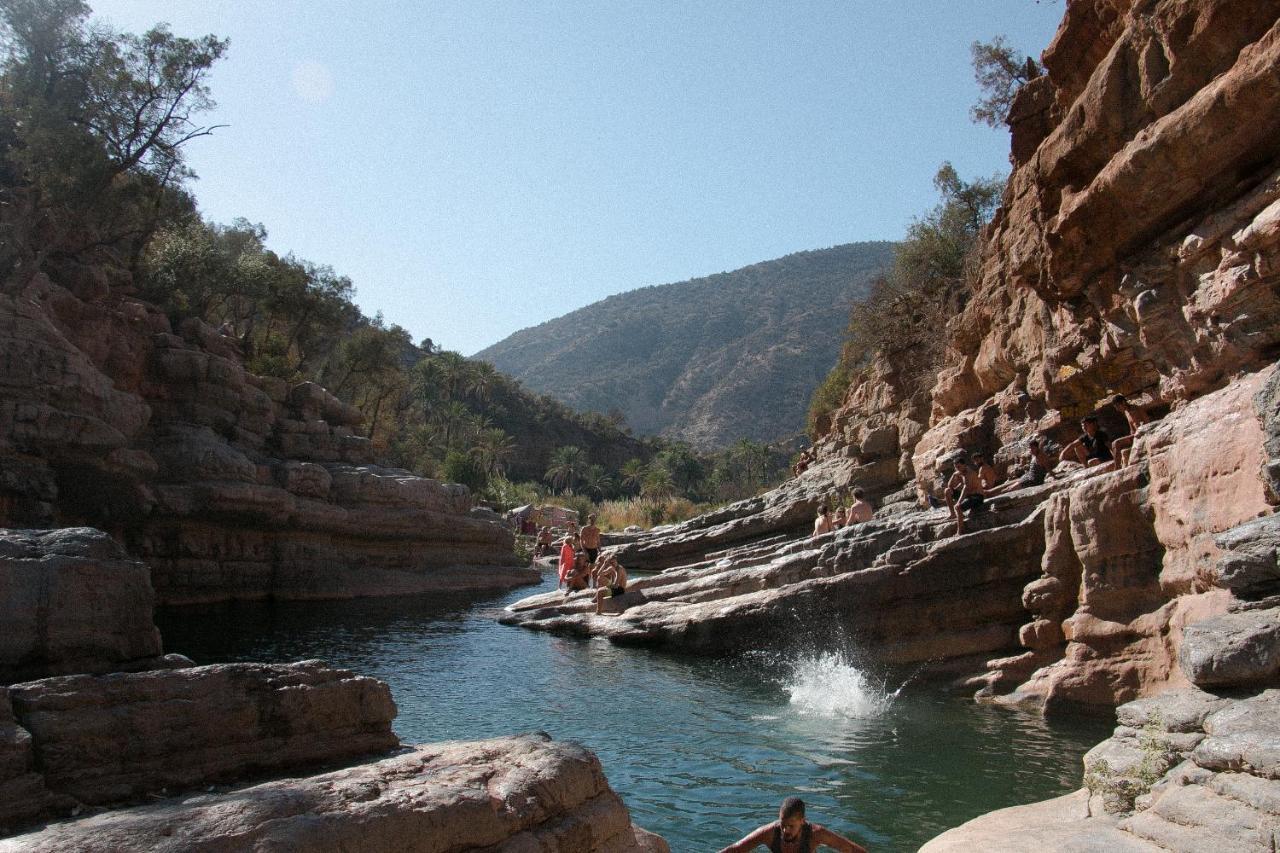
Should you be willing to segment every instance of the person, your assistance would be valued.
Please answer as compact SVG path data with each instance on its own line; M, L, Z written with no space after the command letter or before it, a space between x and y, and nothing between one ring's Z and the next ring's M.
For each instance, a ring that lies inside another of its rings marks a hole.
M574 568L576 560L575 544L572 536L566 536L562 544L559 561L559 579L558 588L565 583L570 573Z
M539 530L534 555L536 559L545 556L551 552L552 548L552 534L549 527L544 525Z
M584 548L584 552L579 552L575 555L574 566L566 578L565 598L573 592L587 589L592 573Z
M609 554L600 561L595 571L597 588L595 593L596 615L602 615L602 605L607 592L609 597L618 598L625 594L628 580L626 571L618 561L615 555Z
M865 522L871 520L874 511L872 506L865 498L865 491L860 487L854 487L853 494L854 501L849 508L847 519L847 523L851 525Z
M1151 418L1144 409L1134 406L1122 394L1116 394L1111 400L1112 405L1125 416L1129 429L1128 434L1117 438L1111 444L1111 450L1116 459L1118 466L1122 467L1128 464L1131 449L1137 432L1142 426L1151 422Z
M847 523L846 514L846 510L843 506L839 506L835 511L832 524L832 530L844 527Z
M1109 463L1113 460L1109 437L1099 426L1097 416L1089 415L1081 420L1082 435L1062 450L1060 461L1074 461L1088 467Z
M1056 466L1056 462L1046 448L1046 440L1036 434L1028 440L1028 467L1017 480L1010 481L986 492L987 497L1019 489L1041 485Z
M580 530L580 539L589 563L594 564L598 558L601 539L601 530L596 524L596 514L588 514L587 519L587 525Z
M831 532L832 528L832 519L829 508L826 504L822 504L818 508L812 535L816 537Z
M797 797L789 797L782 803L779 813L779 819L758 828L739 841L722 849L719 853L746 853L763 846L773 853L812 853L822 846L844 853L867 853L864 847L822 826L808 822L805 818L805 803Z
M956 536L964 533L965 511L974 512L982 509L985 503L985 494L980 477L961 454L953 462L954 472L947 484L945 493L949 510L956 521Z
M981 453L974 453L972 456L972 464L977 472L985 493L989 494L990 490L999 484L999 477L995 469L987 460L985 455Z

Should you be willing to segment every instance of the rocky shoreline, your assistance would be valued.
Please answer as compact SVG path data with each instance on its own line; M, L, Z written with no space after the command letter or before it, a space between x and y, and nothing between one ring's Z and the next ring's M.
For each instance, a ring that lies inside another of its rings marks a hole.
M391 729L397 709L386 683L314 661L280 664L243 663L197 666L180 655L165 655L153 621L149 571L100 530L75 528L50 531L0 531L0 747L0 834L0 850L62 851L307 849L311 850L388 849L415 851L538 849L566 853L665 853L666 843L632 824L626 806L609 786L598 760L582 747L537 734L477 742L405 747Z

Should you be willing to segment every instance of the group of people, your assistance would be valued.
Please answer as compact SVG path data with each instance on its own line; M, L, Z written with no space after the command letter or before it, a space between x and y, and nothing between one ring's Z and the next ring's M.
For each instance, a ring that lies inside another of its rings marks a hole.
M956 523L956 535L963 533L966 515L983 509L988 498L1008 492L1043 484L1061 463L1076 463L1084 467L1128 465L1137 430L1152 420L1146 411L1132 404L1122 395L1116 394L1108 402L1125 417L1129 430L1127 434L1112 440L1100 426L1098 416L1090 414L1080 421L1081 434L1057 454L1053 453L1050 441L1043 435L1035 434L1027 441L1027 457L1025 467L1017 478L1002 483L998 474L983 453L974 453L967 457L961 451L952 456L953 470L944 487L944 501L940 501L922 489L921 503L930 507L941 507L944 502Z
M614 554L600 555L601 531L596 524L596 515L590 514L587 518L587 524L579 531L575 523L569 522L569 530L562 543L559 560L559 576L558 589L563 587L566 598L572 592L595 588L595 613L601 616L605 597L618 598L625 594L628 581L627 573Z
M830 501L819 505L813 528L813 536L819 536L840 528L869 521L873 517L874 509L866 499L865 491L859 487L853 490L853 502L847 509L841 504L832 512Z

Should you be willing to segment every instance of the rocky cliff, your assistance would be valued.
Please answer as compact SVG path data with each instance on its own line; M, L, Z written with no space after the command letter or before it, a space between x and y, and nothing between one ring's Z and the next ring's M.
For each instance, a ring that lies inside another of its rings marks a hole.
M533 580L537 575L515 565L511 534L499 525L470 516L470 497L465 489L374 465L369 441L356 434L360 415L319 386L260 377L246 371L236 344L198 321L186 321L175 334L166 316L148 304L86 281L58 284L39 273L22 286L11 280L0 296L0 526L60 526L86 524L104 528L148 564L159 604L246 598L314 598L422 592L444 588L502 588Z
M979 271L964 308L947 326L948 347L934 388L912 393L888 362L874 362L852 387L819 444L820 463L775 491L669 529L618 541L623 564L664 572L636 583L618 617L596 617L576 603L532 599L514 606L507 621L535 628L606 635L616 640L705 650L750 644L787 626L797 611L831 616L874 660L920 663L958 677L982 698L1046 710L1102 708L1188 684L1177 662L1188 630L1262 594L1274 577L1250 587L1219 566L1219 536L1273 510L1280 497L1276 359L1280 329L1280 11L1274 2L1159 0L1073 3L1043 61L1049 73L1022 89L1012 111L1014 169L1001 209L984 235ZM1113 393L1125 393L1156 418L1137 435L1131 465L1117 470L1064 468L1045 485L1003 494L958 537L942 512L917 509L915 485L933 485L946 453L984 450L1008 473L1033 432L1065 442L1079 432L1075 420L1096 410L1114 436L1126 432L1121 416L1102 404ZM806 535L816 504L858 484L883 502L876 520L813 539Z

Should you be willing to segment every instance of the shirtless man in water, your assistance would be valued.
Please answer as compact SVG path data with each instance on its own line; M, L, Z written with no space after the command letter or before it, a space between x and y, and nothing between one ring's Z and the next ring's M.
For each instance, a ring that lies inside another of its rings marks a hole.
M813 853L823 846L844 853L867 853L864 847L821 826L810 823L805 819L805 804L797 797L788 797L781 806L778 820L760 827L739 841L723 849L719 853L747 853L763 846L773 853Z
M612 553L600 560L594 572L597 588L595 594L595 615L603 615L602 606L607 591L609 598L617 598L625 594L628 580L626 571Z

